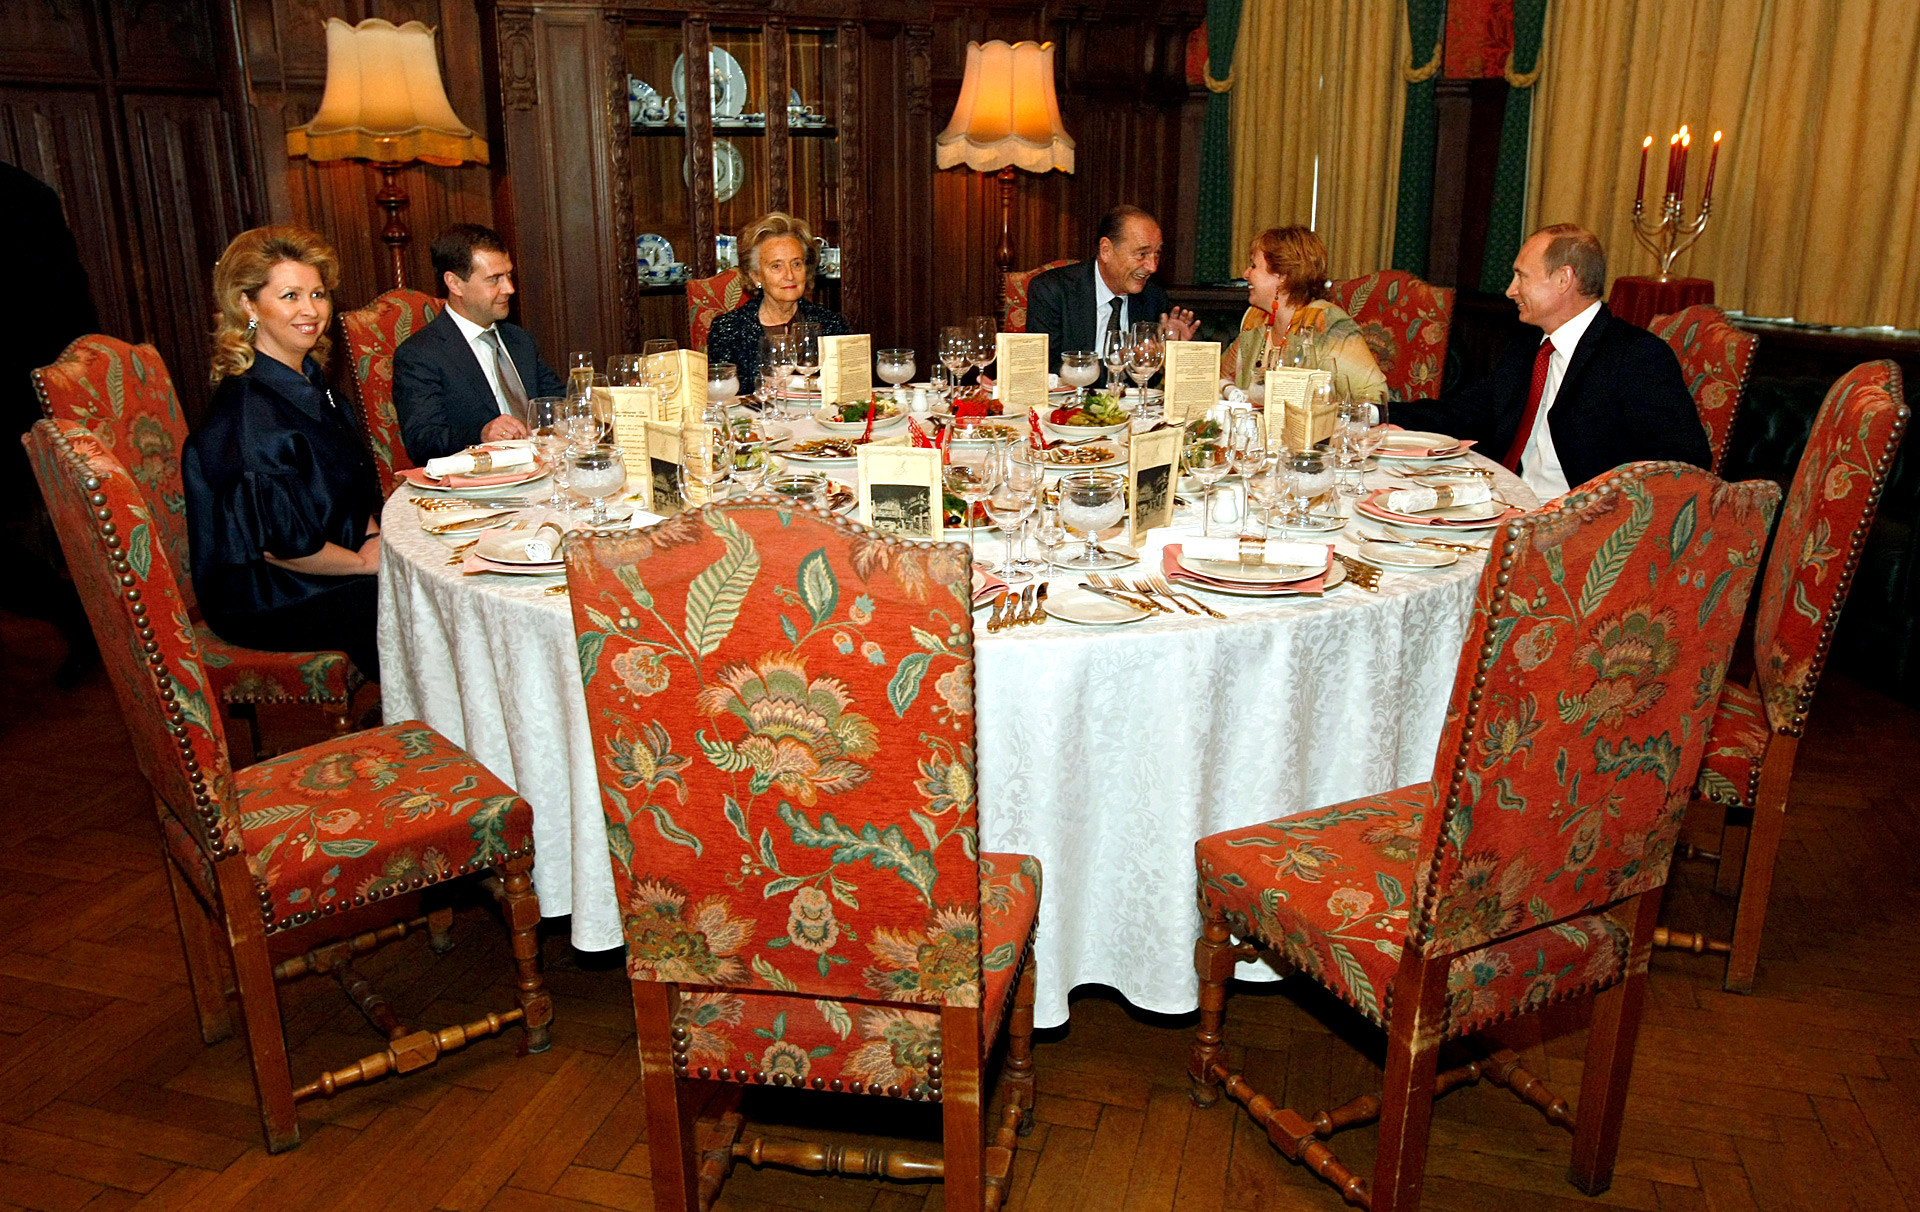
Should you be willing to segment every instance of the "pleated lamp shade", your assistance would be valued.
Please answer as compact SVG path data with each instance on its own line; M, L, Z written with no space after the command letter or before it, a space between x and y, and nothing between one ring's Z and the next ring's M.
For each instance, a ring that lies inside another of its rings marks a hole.
M997 39L983 44L970 41L960 96L950 124L936 139L937 166L943 169L963 165L983 173L1014 167L1038 174L1053 170L1074 172L1075 141L1064 130L1054 84L1054 44L1023 41L1013 45Z
M416 20L397 27L382 19L369 19L355 26L333 17L326 22L328 59L325 87L319 110L307 125L287 131L288 153L317 161L357 159L383 163L418 161L447 166L488 162L487 143L457 117L447 97L435 55L433 29Z

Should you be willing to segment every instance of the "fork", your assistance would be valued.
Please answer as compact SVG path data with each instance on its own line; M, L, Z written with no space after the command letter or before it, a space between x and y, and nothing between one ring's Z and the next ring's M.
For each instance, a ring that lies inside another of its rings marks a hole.
M1355 557L1350 557L1335 551L1334 556L1346 569L1351 580L1363 589L1375 593L1379 593L1379 583L1383 570L1378 566Z
M1178 602L1184 597L1183 605L1190 603L1216 619L1225 619L1224 614L1191 594L1178 594L1163 576L1150 576L1146 580L1163 595Z
M1088 573L1088 581L1094 586L1115 594L1125 595L1127 599L1142 605L1157 613L1173 613L1168 607L1162 605L1149 593L1143 593L1128 586L1117 575L1104 577L1098 574Z
M1157 593L1186 614L1199 614L1199 610L1176 598L1170 593L1164 593L1145 578L1131 582L1122 582L1117 577L1114 582L1152 600Z

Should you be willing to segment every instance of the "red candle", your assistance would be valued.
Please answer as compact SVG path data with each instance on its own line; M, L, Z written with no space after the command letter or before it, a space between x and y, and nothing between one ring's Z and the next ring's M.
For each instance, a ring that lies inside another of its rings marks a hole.
M1679 151L1679 135L1677 131L1670 139L1669 159L1666 168L1665 190L1663 196L1664 200L1671 200L1674 195L1677 178L1676 168Z
M1677 199L1684 201L1686 184L1687 161L1689 156L1690 142L1690 132L1687 126L1683 125L1680 136L1678 170L1678 182L1675 195Z
M1713 137L1713 141L1706 178L1703 206L1710 203L1717 160L1723 132L1715 131Z
M1635 210L1639 211L1642 207L1648 157L1653 138L1649 134L1643 142L1636 192Z

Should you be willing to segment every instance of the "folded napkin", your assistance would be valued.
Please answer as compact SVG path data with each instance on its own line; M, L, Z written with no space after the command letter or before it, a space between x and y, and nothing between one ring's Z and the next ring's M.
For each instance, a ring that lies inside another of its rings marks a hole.
M1312 548L1316 554L1292 562L1312 565L1324 561L1323 571L1309 577L1274 587L1276 596L1282 594L1318 595L1326 590L1326 580L1331 570L1333 545L1286 543L1279 546ZM1224 586L1242 593L1246 585L1217 580L1191 571L1179 562L1183 553L1192 554L1190 542L1184 550L1182 544L1170 543L1162 550L1162 572L1167 579L1203 587ZM1212 558L1197 555L1196 558Z
M1391 456L1414 458L1433 457L1463 453L1477 443L1475 439L1448 442L1438 446L1420 446L1397 444L1385 447L1379 452Z
M1223 402L1236 403L1250 403L1250 397L1247 391L1236 385L1228 385L1223 387L1220 398Z
M427 500L438 502L453 503L457 500L458 507L447 509L418 509L418 513L421 529L432 534L450 534L471 533L473 528L470 524L482 519L492 518L499 521L499 515L515 511L484 501L468 501L449 498L415 498L416 505Z
M1395 490L1387 493L1382 504L1388 511L1404 514L1413 514L1444 508L1484 503L1492 499L1491 485L1481 482L1456 484L1438 488L1423 487Z
M487 446L473 447L455 454L428 460L424 468L428 476L437 480L451 476L480 475L531 466L534 462L534 453L530 446L515 445L502 447Z
M1180 544L1185 554L1198 559L1225 562L1255 562L1270 565L1288 565L1323 566L1331 560L1331 547L1326 544L1268 539L1259 549L1249 542L1244 552L1259 555L1259 560L1244 559L1241 539L1192 537Z
M986 602L990 602L996 595L1008 589L1008 583L994 574L975 568L972 575L972 604L976 607Z

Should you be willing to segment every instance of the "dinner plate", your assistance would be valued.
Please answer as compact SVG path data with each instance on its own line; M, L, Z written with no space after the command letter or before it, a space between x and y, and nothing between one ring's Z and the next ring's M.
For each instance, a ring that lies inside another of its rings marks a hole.
M710 53L710 86L713 115L724 117L737 117L744 112L748 97L748 83L745 73L737 59L722 47L712 47ZM676 59L671 76L673 94L684 108L687 103L686 57L683 53Z
M1309 512L1306 523L1286 522L1279 521L1277 514L1275 520L1269 524L1269 529L1299 534L1324 534L1338 532L1348 524L1348 518L1341 514L1329 514Z
M411 477L404 477L414 491L446 497L457 497L471 499L485 499L492 496L521 495L520 490L547 477L548 473L544 469L531 468L524 476L494 484L471 487L453 487L437 484L427 479L423 471L417 481Z
M1368 540L1359 544L1359 554L1367 560L1384 566L1414 569L1436 569L1450 566L1458 561L1459 555L1454 552L1425 547L1404 546L1386 542Z
M1268 586L1217 582L1203 582L1181 578L1172 578L1171 582L1176 589L1196 590L1233 596L1265 598L1304 596L1308 593L1291 584L1273 585ZM1347 580L1346 567L1336 559L1328 569L1322 592L1332 589Z
M674 263L675 258L671 244L664 236L650 232L641 234L636 237L636 255L638 264L642 269L649 268L666 269Z
M1485 550L1490 547L1492 536L1485 532L1497 528L1492 526L1450 527L1444 528L1371 519L1381 523L1388 535L1403 538L1415 538L1456 543ZM1489 541L1484 543L1480 541L1483 537Z
M1115 424L1094 426L1053 423L1043 417L1039 423L1047 438L1075 443L1102 438L1112 437L1128 430L1131 424L1130 420Z
M816 465L850 465L857 462L857 454L851 453L844 455L833 454L821 455L800 453L790 448L786 449L775 448L770 451L775 457L797 463Z
M1045 606L1046 613L1053 618L1084 625L1113 625L1131 623L1150 617L1153 612L1076 587L1049 593Z
M1126 462L1125 456L1111 446L1102 442L1094 442L1080 445L1060 448L1046 452L1048 456L1045 466L1048 471L1069 471L1088 470L1108 467ZM1103 456L1099 461L1093 461L1064 463L1055 461L1053 456L1061 450L1080 452L1098 452Z
M480 556L495 563L510 564L518 567L541 568L552 570L563 570L564 562L558 559L534 560L525 555L524 545L527 539L534 537L534 530L525 530L502 534L479 540L473 549Z
M1382 489L1358 503L1356 509L1367 516L1383 521L1440 530L1465 529L1484 529L1497 526L1508 507L1493 501L1433 510L1418 514L1403 513L1386 508L1382 502L1389 491Z
M1012 425L995 422L964 428L956 428L949 442L954 445L978 445L994 442L1016 441L1022 438L1024 431Z
M1440 458L1452 454L1460 445L1460 440L1449 435L1427 431L1403 431L1387 434L1377 452L1382 457L1407 458Z
M1177 562L1188 571L1213 579L1247 585L1276 585L1300 581L1317 575L1323 570L1322 566L1290 564L1245 564L1240 562L1192 558L1183 551L1177 558Z
M851 422L823 419L819 414L813 418L821 429L831 434L858 435L865 433L867 424L865 418ZM876 432L897 427L906 420L906 413L897 410L897 406L889 402L884 404L873 424ZM890 416L886 410L893 410Z

